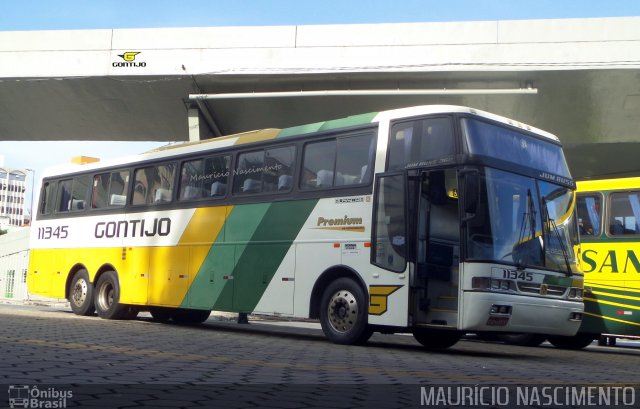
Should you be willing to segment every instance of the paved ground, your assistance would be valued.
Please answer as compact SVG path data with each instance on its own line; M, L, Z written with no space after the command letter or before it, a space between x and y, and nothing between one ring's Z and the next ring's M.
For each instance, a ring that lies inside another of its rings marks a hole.
M39 390L59 396L65 389L76 393L64 403L69 407L327 407L403 407L420 406L421 387L436 385L607 385L611 386L640 385L640 345L622 342L616 347L599 347L594 344L583 351L565 351L546 345L536 348L463 340L449 350L438 352L425 351L412 337L404 335L375 335L366 346L337 346L326 341L317 323L295 323L252 320L249 325L238 325L233 315L219 315L198 326L179 326L156 323L147 315L132 321L107 321L94 317L79 317L59 308L0 305L0 384L15 387L10 393L16 394L15 385L38 385ZM7 403L3 398L0 388L0 405Z

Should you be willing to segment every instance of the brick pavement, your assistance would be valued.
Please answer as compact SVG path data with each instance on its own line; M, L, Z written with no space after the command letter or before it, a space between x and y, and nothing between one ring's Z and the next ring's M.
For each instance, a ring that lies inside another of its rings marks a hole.
M363 404L380 402L385 397L400 408L410 406L419 400L417 385L450 384L464 385L473 384L640 384L640 373L637 369L640 356L640 348L616 348L591 346L585 351L564 351L548 346L529 348L463 340L449 350L438 352L425 351L411 336L376 334L366 346L339 346L327 342L316 325L253 321L248 325L237 325L233 315L218 315L199 326L181 326L156 323L147 316L131 321L107 321L94 317L79 317L60 309L0 305L1 334L0 385L56 385L78 389L74 403L86 408L104 404L108 407L192 407L216 400L218 407L288 407L342 407L342 402Z

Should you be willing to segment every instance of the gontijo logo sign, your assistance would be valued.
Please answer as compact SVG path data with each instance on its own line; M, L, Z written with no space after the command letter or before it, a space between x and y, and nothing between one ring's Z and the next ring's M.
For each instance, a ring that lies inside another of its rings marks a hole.
M122 54L117 55L124 61L116 61L112 62L112 67L146 67L146 62L142 61L136 60L137 56L142 52L134 51L127 51Z

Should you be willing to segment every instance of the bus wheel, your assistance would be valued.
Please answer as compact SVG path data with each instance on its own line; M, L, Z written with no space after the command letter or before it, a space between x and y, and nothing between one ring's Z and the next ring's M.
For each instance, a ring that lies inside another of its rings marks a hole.
M187 309L179 308L174 311L172 318L175 323L182 324L198 324L206 321L209 317L212 311L208 310Z
M584 348L592 343L597 337L595 334L578 333L574 336L549 336L548 341L553 345L558 348L567 349L580 349Z
M93 294L94 290L92 283L90 282L88 274L86 270L83 269L76 272L71 282L68 301L69 300L72 311L77 315L86 316L92 315L94 313L95 309Z
M413 334L414 338L427 349L445 349L450 347L457 343L462 336L462 333L456 331L424 329L420 328L414 329Z
M101 275L97 282L95 290L95 305L97 313L101 318L108 319L122 319L126 318L127 313L130 307L119 303L120 292L117 275L114 271L108 271Z
M367 323L367 306L364 292L360 286L351 279L347 278L341 278L332 282L325 290L321 299L320 312L320 320L323 331L325 335L330 341L340 344L358 344L366 342L373 333Z

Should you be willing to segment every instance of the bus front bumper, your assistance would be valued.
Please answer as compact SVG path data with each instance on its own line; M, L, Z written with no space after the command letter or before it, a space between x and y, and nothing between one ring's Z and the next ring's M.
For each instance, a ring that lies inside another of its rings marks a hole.
M463 295L462 309L460 319L460 329L471 332L489 331L494 332L533 333L552 335L574 336L580 326L584 307L582 302L507 294L487 292L465 291Z

